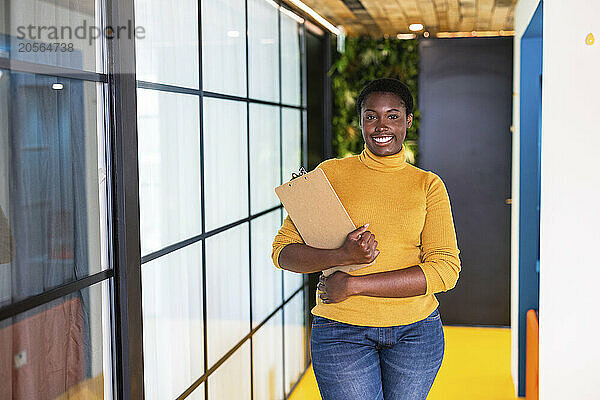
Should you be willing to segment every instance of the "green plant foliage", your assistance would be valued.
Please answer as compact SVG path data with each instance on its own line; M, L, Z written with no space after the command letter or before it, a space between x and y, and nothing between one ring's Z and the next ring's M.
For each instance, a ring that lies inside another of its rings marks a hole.
M361 130L359 124L359 118L355 110L355 101L363 87L371 80L387 77L398 79L405 83L412 92L415 103L414 117L412 127L408 130L405 142L408 161L414 164L417 160L418 152L418 134L420 115L417 98L419 65L418 44L417 40L400 40L393 38L350 37L346 39L344 54L339 54L333 46L334 62L328 73L331 78L334 101L333 108L333 145L336 157L344 157L361 152L364 146Z

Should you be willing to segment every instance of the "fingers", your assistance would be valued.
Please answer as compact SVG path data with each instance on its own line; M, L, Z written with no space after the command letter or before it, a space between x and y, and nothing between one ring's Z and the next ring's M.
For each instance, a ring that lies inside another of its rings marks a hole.
M363 234L363 236L359 242L361 246L364 250L368 252L372 252L376 249L377 243L375 239L375 235L368 231Z
M359 242L364 244L368 243L369 239L374 236L370 231L365 231L361 236L359 239Z
M362 233L366 231L369 225L368 223L356 229L348 234L348 237L350 237L354 239L358 239Z
M375 250L374 256L373 257L371 261L375 260L380 253L380 251L379 250Z
M333 302L328 298L328 296L326 292L326 286L325 282L326 278L322 273L319 277L319 281L317 285L317 289L321 292L319 295L319 297L324 304L329 304Z
M377 249L378 242L375 239L375 235L367 229L369 225L368 223L360 227L349 233L345 245L353 255L353 258L356 263L368 263L373 261L380 253Z
M326 304L332 303L332 302L328 297L326 293L321 293L319 296L322 302Z

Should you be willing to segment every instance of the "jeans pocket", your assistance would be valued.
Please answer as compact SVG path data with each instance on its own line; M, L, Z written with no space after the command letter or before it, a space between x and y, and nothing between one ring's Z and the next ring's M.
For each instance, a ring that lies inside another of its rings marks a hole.
M440 319L440 316L439 309L437 308L424 320L429 321L435 321Z
M322 317L314 315L313 318L312 326L313 328L318 327L325 327L337 325L341 324L340 322L332 320Z

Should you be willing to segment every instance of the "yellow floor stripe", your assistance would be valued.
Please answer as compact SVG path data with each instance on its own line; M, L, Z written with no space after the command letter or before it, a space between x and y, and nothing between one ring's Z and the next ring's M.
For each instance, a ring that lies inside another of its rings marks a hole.
M511 400L516 399L510 372L510 330L505 328L453 327L444 327L446 345L443 363L427 400ZM291 400L321 400L312 368L310 368L289 398Z

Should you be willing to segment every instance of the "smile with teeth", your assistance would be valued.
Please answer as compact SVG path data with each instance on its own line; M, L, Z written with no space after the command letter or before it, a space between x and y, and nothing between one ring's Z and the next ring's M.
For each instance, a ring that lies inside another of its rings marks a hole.
M390 142L394 137L395 136L382 135L384 136L373 137L373 140L378 144L386 144Z

